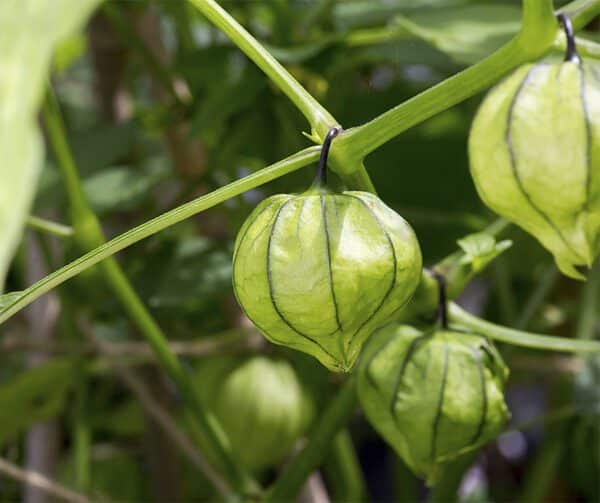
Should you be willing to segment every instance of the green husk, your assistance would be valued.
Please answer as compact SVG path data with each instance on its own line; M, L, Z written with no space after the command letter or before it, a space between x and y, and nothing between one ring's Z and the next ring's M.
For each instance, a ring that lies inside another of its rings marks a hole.
M428 484L433 485L439 476L444 463L485 444L500 432L509 416L503 397L503 388L508 372L495 348L485 339L476 335L435 329L425 332L394 322L376 331L365 349L358 371L358 397L371 424L394 449L414 473L427 479Z
M270 341L302 351L315 357L328 368L335 371L347 371L352 368L364 342L377 327L384 323L410 299L420 281L422 262L419 244L409 224L374 195L363 192L347 192L336 194L314 188L301 195L276 195L262 202L250 216L239 232L236 242L233 263L233 285L238 302L250 319Z

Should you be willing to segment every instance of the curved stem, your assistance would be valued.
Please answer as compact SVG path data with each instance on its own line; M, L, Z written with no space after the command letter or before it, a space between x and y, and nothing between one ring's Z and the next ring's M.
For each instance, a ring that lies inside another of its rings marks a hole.
M595 17L600 13L600 0L576 0L560 8L558 13L565 13L571 20L575 30L582 28L590 22Z
M542 350L576 353L600 353L600 341L583 340L537 334L526 332L505 327L483 320L471 314L464 310L456 304L452 303L449 307L449 316L452 323L464 327L486 337L519 346Z
M0 324L44 294L85 270L139 241L160 231L227 200L305 166L318 160L321 147L313 146L299 152L272 165L171 210L132 229L110 240L42 279L25 290L0 311Z
M228 478L239 491L254 490L255 483L235 459L220 427L215 418L205 410L199 400L188 375L171 349L166 336L136 293L114 257L110 257L101 264L103 273L102 277L114 292L131 320L151 346L157 358L166 372L174 381L184 398L189 417L200 433L198 442L206 446L211 455L211 459L226 473ZM66 185L70 214L75 230L75 240L84 251L104 243L104 237L98 219L91 209L84 194L79 175L66 135L59 107L50 88L42 110L43 117L48 133L49 141L55 152L60 170Z
M336 141L333 151L344 150L344 155L350 158L363 158L397 135L489 87L511 70L526 62L541 56L551 48L556 35L557 23L552 10L552 3L548 0L524 0L522 31L507 44L485 59L448 79L391 109L362 126L346 130Z
M187 0L193 5L226 34L236 46L240 48L295 105L307 119L311 127L311 134L309 138L316 143L323 143L331 128L339 124L336 120L251 34L213 0ZM361 158L354 158L344 155L334 154L331 158L330 167L337 172L345 184L352 189L376 193Z
M332 485L333 501L339 501L358 502L365 501L367 492L365 483L359 460L348 429L343 429L334 437L330 451L330 454L324 465L324 469L327 482Z
M272 486L264 501L273 502L294 501L301 487L312 471L318 467L326 454L333 439L340 429L348 420L355 410L357 403L354 376L351 375L344 385L313 427L306 446L290 464L287 469Z
M318 168L314 184L323 185L327 183L327 166L328 158L332 140L338 135L342 128L337 127L333 127L329 131L324 140L322 145Z
M567 14L563 13L559 13L557 17L562 25L565 36L566 42L565 61L579 63L580 59L575 42L575 38L573 26L570 19Z
M302 113L310 123L315 140L323 140L328 132L337 122L331 115L254 37L232 17L214 0L188 0L195 7L230 38L277 86L295 105Z

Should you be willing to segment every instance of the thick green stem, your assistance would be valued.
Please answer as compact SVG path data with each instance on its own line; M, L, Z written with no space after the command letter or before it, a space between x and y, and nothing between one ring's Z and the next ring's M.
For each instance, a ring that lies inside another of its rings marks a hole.
M322 143L332 127L339 126L338 122L263 46L232 17L213 0L187 0L193 5L226 34L236 46L240 48L294 104L307 119L311 127L311 133L310 138L317 143ZM360 158L352 158L345 155L333 154L330 158L330 166L342 179L347 186L352 189L376 193L374 187Z
M492 85L511 70L526 62L541 56L551 48L557 33L557 24L552 11L552 3L548 0L525 0L523 12L523 24L521 32L510 42L482 61L382 114L364 125L345 131L337 140L332 149L332 155L337 156L341 150L347 158L361 159L404 131L459 103Z
M354 377L350 376L342 388L315 424L309 437L307 445L289 465L286 470L271 488L266 497L266 501L276 503L287 501L294 501L300 489L312 471L319 466L327 452L334 437L352 415L357 405Z
M432 489L428 499L428 503L450 503L458 501L458 491L465 473L477 458L479 450L463 455L445 465L440 479Z
M550 430L550 433L541 446L533 461L532 465L528 469L527 474L522 486L522 491L518 500L520 503L540 503L548 501L549 492L550 488L556 477L562 455L563 456L567 442L565 435L567 429L567 425L564 421Z
M149 343L162 366L178 387L185 399L185 406L191 410L214 461L226 474L235 487L241 491L253 490L255 486L252 480L235 460L222 430L213 416L205 411L200 402L188 376L168 344L167 338L144 305L130 284L113 256L102 263L103 277L113 290L132 321ZM83 250L103 245L104 239L100 224L86 201L77 170L67 139L58 105L50 89L43 108L43 116L50 143L53 148L66 186L72 223L75 229L75 240Z
M332 486L333 501L340 502L358 502L366 500L366 489L361 468L357 456L350 433L347 429L343 429L335 437L332 444L330 455L325 464L325 469L328 484Z
M535 349L575 353L600 353L600 341L583 340L537 334L530 333L501 326L481 319L467 312L452 302L449 307L449 315L450 321L454 324L465 328L484 336L511 344Z
M580 29L586 25L595 17L600 14L600 0L576 0L562 7L558 12L567 14L570 18L575 29Z
M34 284L25 290L0 312L0 324L44 294L85 270L141 240L218 204L303 167L318 160L320 152L320 147L314 146L301 151L272 165L171 210L120 235L101 245Z

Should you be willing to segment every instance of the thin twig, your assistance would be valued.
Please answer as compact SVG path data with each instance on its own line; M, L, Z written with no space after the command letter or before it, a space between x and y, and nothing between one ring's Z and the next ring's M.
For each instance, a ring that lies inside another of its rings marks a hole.
M227 484L219 474L212 467L201 453L195 448L192 440L183 432L179 429L176 423L167 410L162 407L154 398L143 382L136 374L121 363L114 357L118 355L120 350L113 345L95 337L90 327L85 322L80 322L82 331L88 339L100 352L110 356L109 361L111 366L123 382L137 398L142 407L201 472L211 481L222 496L226 496L229 492Z
M90 499L83 495L65 487L45 476L35 471L25 470L12 463L4 458L0 458L0 473L12 478L26 485L32 486L42 490L50 495L65 501L75 503L91 503Z
M179 356L194 357L203 357L234 348L246 350L256 348L260 345L262 338L257 334L240 329L205 340L191 341L171 341L169 345L173 353ZM98 352L94 344L82 344L75 346L57 342L40 342L29 339L25 339L16 333L0 338L0 350L4 353L11 351L33 351L48 354L59 354L94 355ZM119 342L105 342L106 346L110 346L112 352L119 357L136 357L154 360L154 354L148 343L135 341Z

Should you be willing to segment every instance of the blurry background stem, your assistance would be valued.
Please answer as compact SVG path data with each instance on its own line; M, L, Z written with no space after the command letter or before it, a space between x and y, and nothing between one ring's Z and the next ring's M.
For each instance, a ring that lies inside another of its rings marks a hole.
M98 281L104 277L115 293L133 322L148 341L168 375L175 381L185 399L185 405L191 413L187 417L193 417L202 435L200 442L208 451L211 459L219 465L235 488L243 492L255 489L256 484L238 463L232 455L223 433L215 418L204 410L197 396L189 377L168 345L167 338L135 292L115 259L111 257L101 264L103 275L97 275ZM75 164L66 137L58 104L50 87L42 111L50 143L54 151L66 186L69 204L69 211L75 231L74 240L84 252L104 244L104 238L99 222L89 206L84 195ZM223 490L223 486L215 484L217 490Z

